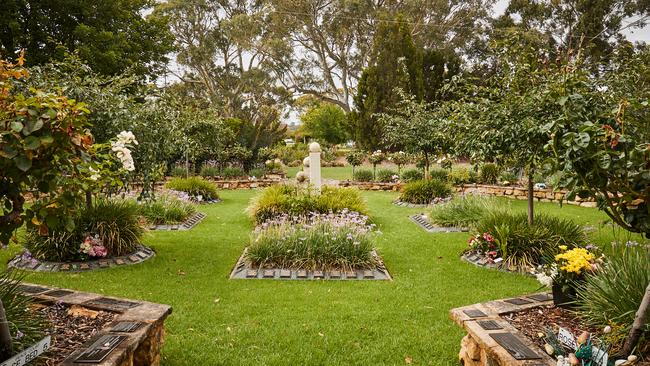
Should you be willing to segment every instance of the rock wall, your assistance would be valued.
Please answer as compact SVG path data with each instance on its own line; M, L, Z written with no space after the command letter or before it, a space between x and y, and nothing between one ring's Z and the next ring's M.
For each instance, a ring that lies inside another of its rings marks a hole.
M401 183L389 183L367 182L361 182L351 181L345 180L347 181L340 181L339 184L340 187L354 187L358 188L362 190L379 191L399 191L403 184Z
M467 184L465 185L460 185L455 187L456 192L464 194L474 194L488 196L505 197L514 199L527 200L527 191L526 187L510 186L484 185L476 184ZM577 205L585 207L596 207L596 202L578 197L573 201L563 200L567 192L565 191L555 191L551 189L537 189L533 194L537 201L542 202L549 202L564 203L573 205Z

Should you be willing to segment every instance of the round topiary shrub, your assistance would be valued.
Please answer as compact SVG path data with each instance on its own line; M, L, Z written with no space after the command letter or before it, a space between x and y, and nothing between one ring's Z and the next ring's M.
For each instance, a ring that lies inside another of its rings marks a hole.
M354 172L353 180L355 181L362 182L372 182L373 180L373 175L372 171L365 169L360 169Z
M429 204L438 199L450 197L452 193L452 189L447 183L434 179L428 180L420 180L407 183L403 188L399 198L401 201L416 204Z

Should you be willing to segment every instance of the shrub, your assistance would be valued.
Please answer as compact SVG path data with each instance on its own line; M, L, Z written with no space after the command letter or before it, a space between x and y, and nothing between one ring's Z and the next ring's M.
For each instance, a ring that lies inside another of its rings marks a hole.
M424 177L422 170L416 169L405 169L401 176L402 181L407 182L415 181L418 180L422 180Z
M259 179L264 178L265 174L266 174L264 169L256 168L250 170L248 175L251 177L254 177Z
M598 271L585 274L585 280L578 284L577 292L576 309L587 322L596 327L611 325L618 335L614 335L614 338L624 339L630 328L645 292L646 287L650 280L650 247L629 242L624 246L618 245L614 247L614 252L608 255L604 264ZM646 323L643 331L646 339L650 334L650 323ZM643 340L638 344L644 344Z
M456 185L472 183L476 182L475 176L472 175L473 172L468 169L468 168L460 166L454 166L448 174L448 181L453 184Z
M9 321L9 329L12 340L14 354L17 353L39 341L45 336L45 331L49 326L42 313L29 308L36 303L33 298L23 295L19 289L22 278L17 271L5 271L0 274L0 296L6 317Z
M219 176L219 169L216 165L205 164L201 167L199 175L203 177L210 178Z
M506 266L531 267L541 263L544 255L550 252L557 252L560 245L565 245L570 248L586 244L587 238L585 232L581 227L570 220L542 214L535 216L534 225L528 226L527 213L515 213L505 210L498 210L485 215L479 222L476 229L480 233L486 233L493 237L497 245L496 251L503 259Z
M400 200L406 202L417 204L429 204L436 198L444 198L450 196L452 193L451 188L447 183L433 179L428 180L422 180L409 182L403 187L400 196Z
M475 227L483 217L500 206L499 202L493 198L470 195L472 196L467 196L457 197L446 203L436 206L432 209L430 217L432 222L438 225L446 227Z
M170 175L173 177L183 177L187 176L187 171L184 166L175 165L177 166L172 167L170 171Z
M265 223L257 228L252 236L251 243L246 254L247 258L254 266L267 267L318 269L336 268L341 269L361 269L374 267L376 261L371 253L373 249L371 231L372 227L367 224L368 217L353 212L343 211L338 214L319 214L295 219L285 216Z
M40 235L36 230L27 230L25 246L35 258L40 260L59 261L69 261L85 259L80 251L81 245L87 237L97 235L109 255L118 256L132 253L139 243L144 231L139 219L139 209L138 204L131 200L114 200L102 199L94 202L91 208L84 206L79 208L76 215L73 219L75 223L75 227L71 232L64 229L52 230L46 235Z
M237 167L226 167L221 171L220 176L226 179L238 178L246 176L246 175L242 169Z
M480 168L479 179L481 183L486 184L496 184L498 180L499 176L500 170L496 164L490 163L484 163Z
M378 169L377 174L376 181L386 183L393 182L397 179L394 178L397 177L397 173L395 171L388 169Z
M362 182L369 182L373 181L373 174L371 170L363 169L359 169L354 172L353 180L355 181Z
M177 198L164 195L153 201L146 201L139 206L141 216L145 218L148 222L155 225L180 223L184 221L192 215L196 213L196 208L191 203L183 201Z
M215 200L219 198L216 186L214 184L199 177L191 177L187 178L174 178L168 181L165 185L166 188L187 193L192 199L201 201L202 200Z
M257 224L281 215L298 216L305 216L311 212L326 213L330 212L337 213L346 209L366 215L368 211L365 202L361 197L358 190L350 188L336 188L323 186L320 196L308 188L302 188L297 186L283 185L277 185L266 188L260 195L253 198L247 209L249 215Z
M432 169L429 171L429 175L431 179L442 181L448 181L448 177L449 173L447 170L441 169Z
M516 173L512 171L506 171L508 170L504 171L500 174L500 176L499 181L504 184L513 184L518 182L518 177Z

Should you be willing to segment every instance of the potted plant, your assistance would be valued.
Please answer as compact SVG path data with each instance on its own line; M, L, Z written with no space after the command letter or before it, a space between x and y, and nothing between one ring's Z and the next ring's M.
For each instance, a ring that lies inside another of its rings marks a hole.
M583 280L585 273L597 270L598 266L602 261L602 258L597 258L595 253L586 248L577 247L570 249L565 245L559 245L560 252L554 255L551 264L546 266L544 269L545 274L541 274L537 276L541 283L547 285L551 285L555 305L559 307L568 308L572 308L576 298L576 291L577 283Z

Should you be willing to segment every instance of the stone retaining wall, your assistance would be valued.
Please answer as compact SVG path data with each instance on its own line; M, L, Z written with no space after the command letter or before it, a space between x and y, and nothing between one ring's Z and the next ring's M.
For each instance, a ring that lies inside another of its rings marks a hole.
M275 179L262 179L258 180L211 180L218 188L223 189L251 189L267 187L274 185L283 183L285 180Z
M527 191L526 187L512 186L484 185L476 184L465 184L465 185L454 186L456 192L464 194L474 194L486 196L506 197L516 199L527 200ZM596 207L596 202L588 199L582 199L578 197L573 201L563 200L567 192L565 191L555 191L551 189L536 189L533 194L537 201L542 202L554 202L559 203L561 202L573 205L577 205L585 207Z
M345 180L346 181L340 181L339 184L340 187L355 187L361 190L380 191L399 191L403 184L401 183L390 183L368 182L361 182Z

